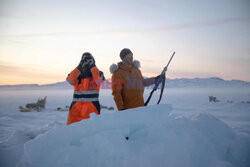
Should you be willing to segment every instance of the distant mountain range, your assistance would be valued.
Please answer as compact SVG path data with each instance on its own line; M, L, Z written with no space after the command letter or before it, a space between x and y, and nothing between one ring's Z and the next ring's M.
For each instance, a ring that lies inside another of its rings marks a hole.
M172 88L189 87L250 87L250 82L248 82L240 80L226 80L216 77L212 77L210 78L194 78L190 79L186 78L172 79L166 79L166 87ZM52 88L56 89L65 88L72 88L72 86L66 81L62 81L64 82L59 82L52 84L47 84L41 85L35 84L31 84L11 85L0 85L0 89L8 88L12 89L11 88L23 89L22 88L26 89L32 88L30 89L42 88L46 89L47 88ZM106 81L104 84L106 88L109 87L110 87L110 82Z
M186 78L174 79L167 79L166 82L166 86L169 87L250 87L250 82L239 80L226 80L216 77L213 77L209 78L196 78L190 79Z

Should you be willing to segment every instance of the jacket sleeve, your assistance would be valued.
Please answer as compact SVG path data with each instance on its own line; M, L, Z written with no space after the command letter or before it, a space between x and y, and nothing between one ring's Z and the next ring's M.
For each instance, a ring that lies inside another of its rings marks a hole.
M76 83L77 79L81 73L76 67L70 74L69 73L66 79L70 84L74 86Z
M138 69L140 77L141 77L142 81L144 87L149 86L155 84L155 77L153 77L145 79L144 78L142 75L140 70Z
M94 68L93 66L90 70L92 74L94 80L96 84L98 84L102 82L103 80L104 82L104 76L102 72L100 71L99 70L96 66Z
M117 75L119 74L114 73L112 76L112 94L118 110L120 110L125 109L123 101L122 95L121 93L124 86L123 81L124 83L123 79L122 79Z

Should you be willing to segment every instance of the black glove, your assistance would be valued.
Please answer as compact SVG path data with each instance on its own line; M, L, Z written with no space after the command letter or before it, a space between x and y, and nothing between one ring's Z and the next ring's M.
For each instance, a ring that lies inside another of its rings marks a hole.
M165 79L165 75L158 75L155 79L155 84L158 80L162 80L161 81Z
M94 59L90 59L87 64L88 68L90 69L96 66L95 64L95 60Z
M77 67L78 70L83 74L85 70L86 69L82 68L81 61Z
M100 70L99 74L103 81L104 80L105 81L106 80L103 72L101 71Z

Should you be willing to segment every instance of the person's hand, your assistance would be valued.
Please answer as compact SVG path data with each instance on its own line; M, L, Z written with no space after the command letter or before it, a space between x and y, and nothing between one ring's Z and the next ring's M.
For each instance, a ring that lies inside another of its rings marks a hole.
M77 67L78 70L82 73L84 73L83 63L82 59Z
M96 66L95 63L95 59L94 61L93 57L85 57L85 58L81 60L80 64L84 70L85 68L90 69Z
M100 70L99 74L103 81L104 80L105 81L106 80L103 72L101 71Z
M89 68L90 69L96 66L95 63L94 59L88 59L90 60L86 60L88 61L86 62Z
M77 65L77 69L83 73L84 73L85 70L89 70L94 67L96 66L95 63L95 61L93 57L91 56L83 56L78 66Z
M162 80L161 81L165 79L165 75L158 75L155 79L155 84L158 80Z

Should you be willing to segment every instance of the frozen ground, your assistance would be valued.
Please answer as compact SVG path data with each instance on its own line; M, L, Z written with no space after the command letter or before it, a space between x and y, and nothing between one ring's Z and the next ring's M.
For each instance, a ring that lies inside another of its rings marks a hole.
M20 160L24 152L24 143L31 141L27 145L27 149L23 158L20 164L31 163L27 161L27 155L34 152L34 145L38 148L39 145L44 143L43 138L53 143L56 138L51 136L69 131L65 125L67 117L67 112L62 112L56 111L56 107L63 107L71 104L73 90L69 89L34 88L33 90L21 89L0 89L0 166L7 167L15 166ZM207 88L170 88L166 89L161 104L168 104L155 109L156 110L163 108L166 110L167 115L162 114L166 118L166 122L173 123L178 118L182 120L183 124L173 124L184 127L175 130L182 132L188 126L198 128L201 124L191 126L193 118L197 118L203 122L213 123L214 117L222 121L215 122L216 126L211 125L211 129L215 130L224 127L224 122L228 127L221 134L222 136L214 140L221 142L221 140L228 139L226 135L236 136L236 140L232 141L236 153L245 153L249 147L250 131L250 104L241 102L250 101L250 88L247 87L243 88L236 87L232 88ZM46 111L40 112L22 113L18 111L18 106L32 102L36 102L37 98L47 96L47 102ZM196 130L192 131L189 128L188 134L178 136L173 136L174 134L169 131L173 138L169 135L164 137L174 140L177 138L190 138L189 134L197 135L196 142L184 140L180 141L189 144L194 144L204 137L208 137L208 134L204 133L199 135ZM240 162L241 158L233 156L237 160L227 162L222 158L215 159L216 164L209 164L216 166L246 166L247 162ZM100 101L103 105L115 107L110 90L101 90L100 95ZM103 117L110 119L109 117L114 117L121 118L115 111L102 110L102 114L98 120ZM197 151L203 151L202 147L206 148L212 141L207 141L204 145L199 143L193 147L195 148L186 153L194 154ZM153 145L156 140L158 144L151 148L161 150L161 145L157 145L161 143L164 148L166 144L161 140L147 139L151 141L144 141L145 143ZM131 161L133 157L126 156L126 148L121 147L120 158L127 158ZM209 94L215 96L221 101L217 103L209 103L208 98ZM75 125L76 130L72 129L73 136L78 129L87 130L87 126L82 127L81 123ZM194 162L200 165L201 161L192 161L190 157L182 160L188 163L187 167ZM155 104L159 96L158 92L153 95L150 105ZM153 133L154 129L146 127L142 133ZM94 117L90 122L84 121L95 129ZM238 151L235 147L233 142L240 141ZM150 109L145 119L145 127L149 116L152 111ZM63 140L61 144L71 145L69 141ZM144 98L147 98L150 90L146 90ZM174 158L170 163L166 162L167 165L175 164ZM144 150L146 155L150 161L150 154ZM213 150L209 150L212 152L202 152L205 153L219 153ZM152 161L159 162L159 159L153 157ZM128 119L133 117L123 112ZM96 132L97 136L108 135L100 133ZM189 148L172 145L174 147L187 149ZM171 153L164 151L161 154L166 155ZM84 132L73 140L78 140ZM44 156L43 152L39 152L38 156ZM67 158L64 156L65 164L68 163ZM118 144L119 140L115 138L115 144ZM72 150L72 153L77 154L77 150ZM177 156L181 151L172 154ZM119 165L119 161L115 160L114 163ZM102 143L100 147L107 149ZM81 145L81 149L85 149L85 145ZM228 103L227 100L233 101L233 103ZM189 123L184 123L186 118ZM210 158L203 157L206 161ZM167 106L171 106L171 109L167 109ZM106 156L114 156L111 153ZM105 157L99 157L101 161ZM35 163L37 158L33 157ZM218 147L225 147L219 144ZM88 139L92 139L91 134ZM239 139L244 137L244 141ZM211 161L214 157L213 155L210 159ZM39 134L45 134L38 137ZM96 142L102 142L97 139ZM128 128L133 128L128 125ZM160 136L160 133L155 134ZM150 150L150 147L145 148ZM183 154L184 157L188 154ZM140 145L133 145L139 147Z

